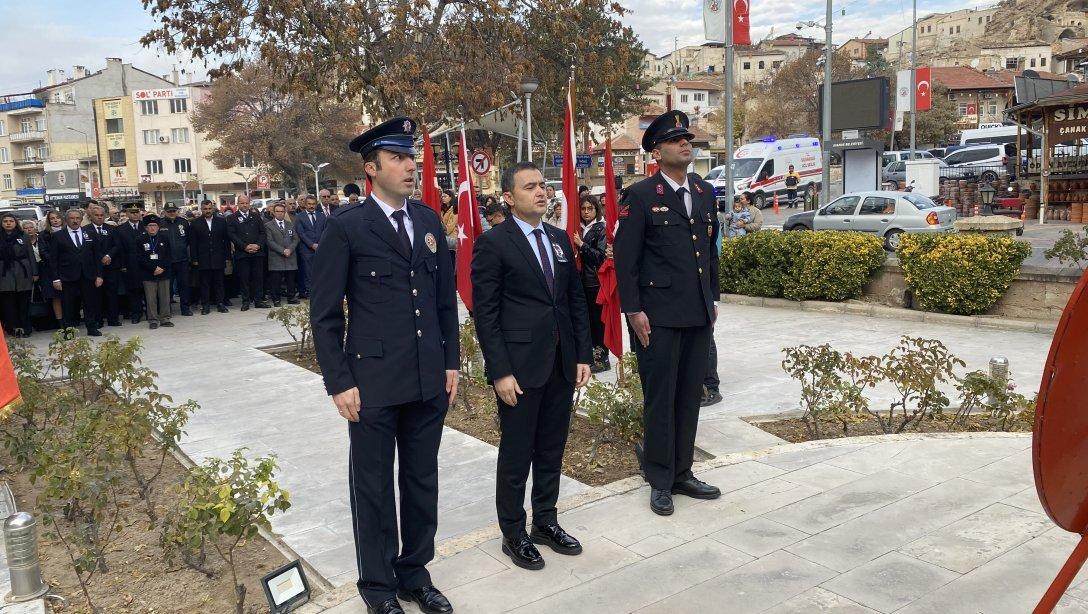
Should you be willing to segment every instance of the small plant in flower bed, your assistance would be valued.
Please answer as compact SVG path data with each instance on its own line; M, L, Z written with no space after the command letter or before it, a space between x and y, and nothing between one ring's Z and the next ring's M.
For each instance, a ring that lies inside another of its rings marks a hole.
M631 446L632 450L642 437L643 429L643 399L641 383L637 365L637 359L632 351L624 354L618 365L618 375L615 383L593 378L580 399L580 406L586 410L589 422L598 428L587 461L590 466L596 461L597 451L601 443L620 443Z

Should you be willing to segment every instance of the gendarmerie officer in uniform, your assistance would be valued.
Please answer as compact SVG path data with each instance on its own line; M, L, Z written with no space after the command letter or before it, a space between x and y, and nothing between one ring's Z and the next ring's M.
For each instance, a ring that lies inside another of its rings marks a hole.
M672 493L708 500L720 496L720 490L695 478L691 471L704 375L719 295L717 258L713 240L718 228L713 187L695 174L686 172L693 159L688 117L680 111L670 111L656 118L645 131L641 145L661 166L657 173L631 186L618 213L619 225L614 245L614 256L621 307L627 317L645 396L642 468L651 487L650 508L660 516L673 513Z
M352 140L349 149L360 154L374 189L361 205L337 209L329 218L315 256L311 303L311 320L315 349L327 389L341 416L348 420L350 497L359 574L358 587L369 613L402 614L398 598L414 601L427 613L453 612L449 602L433 584L425 565L433 559L438 512L438 451L446 412L456 396L459 364L459 332L452 262L438 215L421 202L408 200L415 186L415 121L399 116L375 127ZM399 460L400 537L399 541L393 480L394 449ZM346 339L344 301L349 304Z
M503 537L502 550L517 566L532 570L542 569L545 563L534 543L545 545L560 554L577 555L583 551L579 541L565 532L558 523L556 510L564 451L570 424L574 389L588 384L592 354L588 309L570 240L562 230L541 221L547 210L544 176L532 162L519 162L502 173L502 192L513 215L478 238L472 255L473 314L489 380L495 389L501 426L496 485L496 506ZM533 479L531 533L526 533L525 487L531 466Z
M256 308L270 308L269 304L264 299L264 290L266 239L265 221L260 213L251 209L249 195L238 196L238 210L227 217L227 231L234 248L234 275L238 278L242 296L241 311L248 311L252 302Z

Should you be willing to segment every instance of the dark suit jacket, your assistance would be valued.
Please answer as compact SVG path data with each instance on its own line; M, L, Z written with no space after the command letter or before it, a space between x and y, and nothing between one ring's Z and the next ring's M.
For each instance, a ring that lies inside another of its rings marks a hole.
M574 253L568 238L562 230L547 224L543 224L554 250L554 297L547 287L542 268L535 255L535 249L512 217L476 239L471 270L475 326L485 361L486 372L490 382L513 373L522 389L544 386L553 371L557 346L561 353L563 372L568 381L575 382L577 363L592 363L592 344L590 336L587 306L581 281L574 263Z
M358 386L363 407L382 407L429 399L445 392L445 371L459 369L459 329L452 262L438 215L421 202L409 201L407 205L414 232L411 257L405 255L393 225L373 199L368 198L363 205L339 210L329 218L314 261L315 274L311 292L311 322L315 349L329 395ZM345 341L344 297L348 302L349 319Z
M295 217L295 228L300 240L299 247L299 253L304 257L310 257L315 253L311 246L316 243L320 243L320 239L326 225L327 219L324 213L319 210L315 210L315 223L311 224L309 218L309 214L304 211L298 212Z
M58 231L51 237L50 254L50 281L59 280L63 283L71 283L88 280L93 282L96 277L101 277L103 273L102 268L95 245L95 236L79 228L84 238L81 246L77 246L73 241L69 230L66 225L63 230Z
M687 327L709 325L713 319L713 304L720 296L717 253L713 240L719 231L713 187L693 173L687 176L692 198L692 213L690 219L683 204L660 172L629 187L618 215L619 223L613 247L619 297L624 314L645 311L652 326Z
M236 212L227 217L227 229L230 240L234 247L234 259L263 258L266 246L265 221L260 213L251 209L243 223L241 213ZM245 245L254 244L259 246L261 250L251 254L245 251Z
M125 222L116 226L114 231L116 240L121 246L123 257L123 261L122 266L125 272L126 284L133 281L139 281L141 276L138 265L137 241L144 230L142 223L138 225L138 230L133 230L130 222Z
M164 279L169 279L172 265L172 246L169 233L160 229L156 235L157 241L152 241L152 237L145 231L139 238L138 251L138 266L144 281L152 281ZM163 269L162 273L155 275L153 270L157 267Z
M216 270L225 268L226 262L230 255L230 242L227 230L227 223L222 217L212 216L212 227L210 232L206 220L202 217L193 220L190 226L190 259L195 267L199 270Z
M99 262L105 256L110 256L110 265L103 265L103 277L115 279L119 277L124 259L123 247L116 226L105 225L101 226L101 231L96 231L93 224L83 225L83 230L94 237L94 245L97 251L96 256Z

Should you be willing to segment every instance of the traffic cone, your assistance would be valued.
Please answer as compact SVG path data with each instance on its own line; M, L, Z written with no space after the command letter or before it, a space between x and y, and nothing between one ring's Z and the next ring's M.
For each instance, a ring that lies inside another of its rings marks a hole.
M777 193L775 193L773 199L773 210L774 214L778 215L780 211L779 204L779 197Z

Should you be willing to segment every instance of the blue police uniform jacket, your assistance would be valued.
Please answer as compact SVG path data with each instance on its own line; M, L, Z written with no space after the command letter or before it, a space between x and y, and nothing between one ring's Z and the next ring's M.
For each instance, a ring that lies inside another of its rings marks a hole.
M375 201L368 197L360 206L338 209L328 218L313 264L314 277L311 295L311 323L315 349L328 394L333 395L358 386L362 407L381 407L430 399L445 392L445 371L459 369L459 335L456 297L452 261L438 214L422 203L409 200L406 207L413 224L413 250L407 255L393 225ZM345 336L344 299L348 310Z

